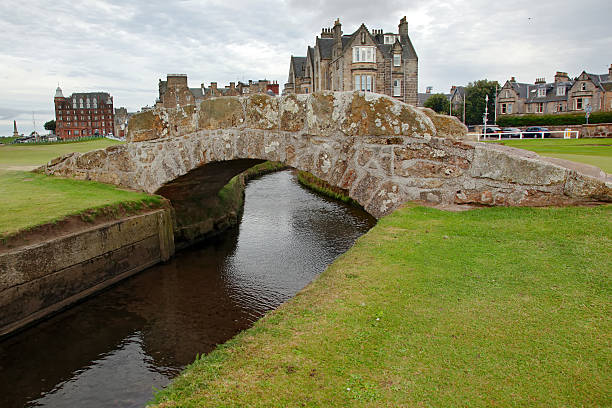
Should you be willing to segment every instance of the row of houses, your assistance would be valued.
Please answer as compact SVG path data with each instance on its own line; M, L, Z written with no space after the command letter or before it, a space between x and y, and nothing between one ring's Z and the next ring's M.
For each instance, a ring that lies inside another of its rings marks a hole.
M612 64L606 74L594 74L584 71L577 77L571 80L566 72L557 72L552 83L547 83L544 78L539 78L532 84L516 82L514 76L503 85L497 96L497 115L534 114L553 114L579 112L583 112L589 107L594 111L612 111Z
M307 48L305 56L291 56L290 60L288 80L284 87L283 93L306 94L323 90L340 91L356 90L374 92L388 95L407 103L417 105L418 71L418 58L409 36L407 19L403 17L399 23L397 32L385 32L381 29L370 30L363 24L352 34L343 34L340 19L335 20L333 28L323 28L320 35L316 37L314 45Z
M230 82L226 87L218 87L217 82L212 82L207 88L203 82L198 88L190 88L188 85L188 79L186 74L168 74L165 81L159 80L158 86L159 92L159 96L154 106L169 108L191 104L194 104L205 99L221 96L235 96L246 95L256 93L264 93L272 95L278 95L279 91L279 86L276 81L262 80L257 81L249 80L247 84L240 81L236 84L235 82Z

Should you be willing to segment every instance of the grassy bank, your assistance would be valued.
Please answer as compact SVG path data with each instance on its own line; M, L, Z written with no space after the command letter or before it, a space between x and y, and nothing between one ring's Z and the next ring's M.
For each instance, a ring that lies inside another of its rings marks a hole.
M156 396L160 407L189 407L212 406L235 407L335 407L358 406L378 407L453 406L610 406L612 402L612 317L611 298L612 206L589 208L490 208L453 214L423 207L404 208L383 219L349 251L292 300L210 354L194 362L184 374Z
M53 158L74 152L87 152L93 150L102 148L121 143L107 139L97 139L87 141L77 142L33 145L25 144L0 145L0 170L30 170L41 165L45 164Z
M343 202L360 207L359 203L350 198L347 191L331 185L328 183L316 177L310 173L303 171L298 171L298 179L299 183L312 190L324 195Z
M612 139L594 138L596 139L535 139L507 140L500 143L508 146L520 148L533 151L543 156L554 157L593 165L599 167L607 173L612 173Z
M42 145L31 145L25 144L0 146L0 237L5 237L42 224L52 223L72 215L82 214L88 209L87 217L91 218L97 208L116 205L122 203L127 207L135 208L146 205L157 205L161 202L158 197L118 189L112 186L99 183L58 178L21 171L11 171L10 169L18 168L31 169L44 164L53 158L72 152L85 152L117 144L117 142L106 139L88 141Z
M122 203L136 207L140 205L157 205L161 203L160 198L143 193L120 190L113 186L100 183L66 179L25 172L0 171L0 237L12 235L19 231L27 229L43 224L52 223L71 215L79 214L89 209Z

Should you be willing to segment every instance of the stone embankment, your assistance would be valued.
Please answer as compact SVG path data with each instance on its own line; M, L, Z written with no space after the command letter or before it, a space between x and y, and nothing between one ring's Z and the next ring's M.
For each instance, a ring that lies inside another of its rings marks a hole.
M153 211L103 223L31 244L0 249L0 324L0 336L10 333L127 277L162 261L168 260L174 253L173 224L170 208L162 208Z
M245 159L244 166L255 164L259 160L277 161L312 174L334 186L347 190L350 196L377 218L388 214L406 202L417 200L437 204L470 204L516 206L575 204L597 201L612 202L612 179L598 169L545 159L535 154L508 147L465 141L467 129L454 118L418 109L382 95L359 92L324 92L307 95L289 95L278 98L258 95L209 99L196 106L192 105L174 109L158 108L135 115L130 122L127 144L83 154L68 155L53 161L43 168L46 173L105 182L149 192L172 191L175 180L186 186L191 173L198 173L199 183L206 182L218 190L224 183L215 180L215 172L202 170L213 163L224 179L245 169L235 164L231 173L219 171L222 164Z

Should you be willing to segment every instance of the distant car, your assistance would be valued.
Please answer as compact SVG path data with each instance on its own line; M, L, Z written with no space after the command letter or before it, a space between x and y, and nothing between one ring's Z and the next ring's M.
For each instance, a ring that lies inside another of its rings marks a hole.
M496 126L486 126L485 131L484 133L488 134L497 133L501 133L501 128L500 128Z
M550 135L550 131L548 128L536 126L532 126L534 127L528 127L523 134L524 136L537 138L542 136L547 137L551 136Z
M520 136L521 130L517 128L513 127L509 127L507 128L503 128L502 131L504 134L501 136L504 137L515 138L513 137L519 138Z

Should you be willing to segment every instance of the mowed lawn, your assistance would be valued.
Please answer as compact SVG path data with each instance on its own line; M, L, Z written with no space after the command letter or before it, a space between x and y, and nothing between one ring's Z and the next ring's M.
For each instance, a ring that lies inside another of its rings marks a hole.
M52 158L75 151L84 152L108 146L118 142L103 139L83 142L42 145L16 145L0 146L0 237L11 235L21 230L62 219L70 215L78 214L88 209L121 203L129 203L135 206L143 203L156 204L160 202L159 198L142 193L121 190L113 186L93 182L73 180L47 176L24 171L6 170L13 168L34 168L46 163Z
M455 213L420 207L404 208L384 218L300 294L210 354L199 359L156 398L159 407L505 407L612 407L612 214L612 205L588 208L491 208Z
M593 165L598 167L608 173L612 173L612 138L594 138L592 139L533 139L509 140L501 142L505 145L533 151L543 156L554 157Z
M93 150L102 148L122 143L108 139L97 139L88 141L64 143L38 144L18 144L0 145L0 170L31 170L34 168L45 164L53 158L74 152L87 152Z

